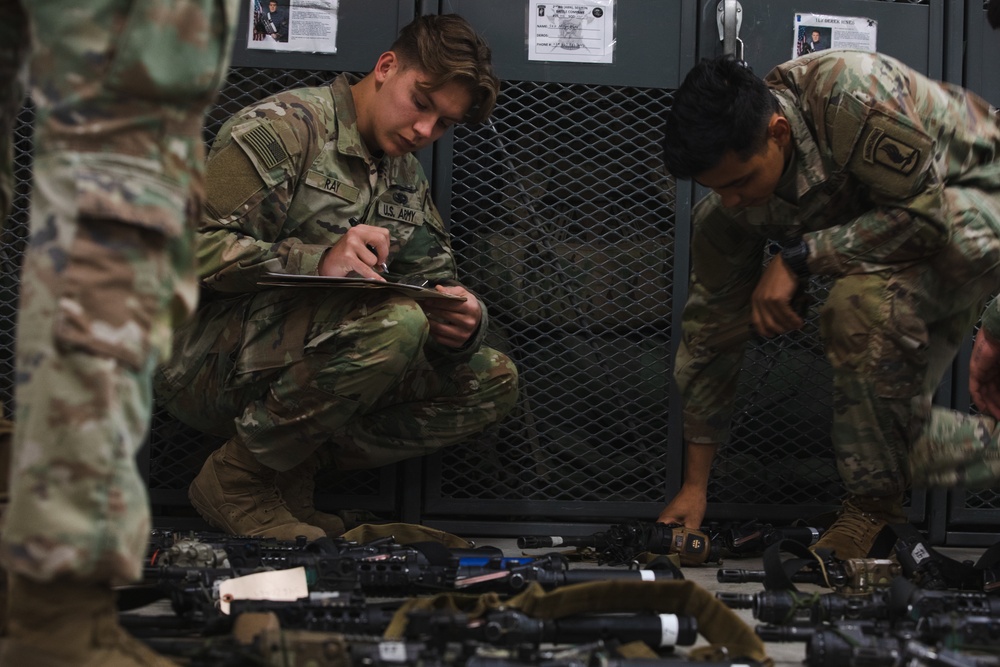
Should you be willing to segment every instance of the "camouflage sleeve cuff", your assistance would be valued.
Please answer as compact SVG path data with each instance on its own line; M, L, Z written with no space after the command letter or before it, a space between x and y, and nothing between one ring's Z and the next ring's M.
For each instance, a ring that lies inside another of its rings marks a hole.
M812 234L805 234L803 240L809 249L806 263L810 274L819 275L836 275L843 272L843 268L837 248L830 242L829 238Z
M699 419L692 419L689 415L685 415L683 427L684 427L684 440L689 443L699 445L722 445L729 439L729 429L715 427Z
M1000 340L1000 297L993 299L986 308L982 317L982 323L981 328L987 332L994 339Z
M489 319L486 304L476 297L479 300L481 309L481 318L478 327L472 337L460 348L449 348L436 342L432 339L428 339L427 345L439 355L444 357L452 361L460 361L468 359L479 350L485 341L489 328Z
M289 254L287 258L286 272L290 274L299 275L318 275L319 266L324 255L330 247L329 245L311 245L303 244L295 247Z

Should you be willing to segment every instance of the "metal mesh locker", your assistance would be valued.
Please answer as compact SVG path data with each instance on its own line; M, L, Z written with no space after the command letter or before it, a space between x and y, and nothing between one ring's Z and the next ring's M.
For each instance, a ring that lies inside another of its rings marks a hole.
M515 412L498 429L427 459L425 467L425 520L440 527L463 531L472 520L479 531L530 531L532 522L565 521L579 529L588 521L651 517L662 505L666 488L679 480L680 449L670 446L676 410L670 369L676 313L686 281L686 259L677 261L685 252L690 191L665 175L660 158L661 120L681 71L692 64L695 4L634 1L617 4L617 49L612 66L528 61L525 52L525 4L498 13L473 0L442 1L440 12L460 12L487 36L503 86L491 124L456 128L452 144L436 150L435 177L439 204L449 213L461 279L484 298L490 308L492 344L510 354L520 369L521 397Z
M456 131L452 206L452 230L462 278L490 304L497 345L515 358L521 372L522 396L518 411L490 440L444 452L437 475L441 498L463 502L491 500L640 502L661 499L665 480L674 251L674 187L658 168L659 119L666 105L667 91L553 83L507 82L493 124Z

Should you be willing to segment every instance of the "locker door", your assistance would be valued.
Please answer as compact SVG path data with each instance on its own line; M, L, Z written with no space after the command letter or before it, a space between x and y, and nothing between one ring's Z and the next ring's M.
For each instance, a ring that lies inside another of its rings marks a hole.
M523 522L522 531L538 519L578 521L603 517L653 517L663 505L665 485L679 483L680 440L671 397L670 364L678 289L686 286L686 241L689 194L665 176L660 159L660 120L671 90L694 61L695 6L692 1L617 0L615 61L606 64L529 61L526 32L528 2L495 3L482 0L444 0L438 10L463 14L489 40L503 88L491 125L458 128L450 142L439 142L435 160L436 202L448 212L463 280L487 300L491 315L493 344L518 362L523 395L515 412L496 432L449 449L428 460L424 520L452 530L467 530L466 519L478 518L474 529L484 531L483 517L505 518L502 530L511 531L512 520Z
M900 60L933 78L942 79L952 78L946 68L945 36L948 22L957 23L953 28L960 29L961 12L950 7L946 9L944 0L920 0L912 2L894 2L890 0L740 0L741 17L739 37L743 44L744 58L758 74L763 75L772 68L792 57L794 16L804 12L828 15L869 18L877 21L877 50ZM715 0L701 0L700 13L699 55L707 58L722 52L717 23L720 3ZM953 59L960 58L960 49L950 54Z

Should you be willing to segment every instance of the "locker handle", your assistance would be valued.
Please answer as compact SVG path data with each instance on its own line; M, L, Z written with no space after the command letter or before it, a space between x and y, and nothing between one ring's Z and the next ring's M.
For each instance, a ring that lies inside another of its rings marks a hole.
M719 39L723 44L723 54L731 54L736 56L740 61L744 60L743 55L743 43L739 36L742 23L742 7L738 0L720 0L717 7L717 24L719 35Z

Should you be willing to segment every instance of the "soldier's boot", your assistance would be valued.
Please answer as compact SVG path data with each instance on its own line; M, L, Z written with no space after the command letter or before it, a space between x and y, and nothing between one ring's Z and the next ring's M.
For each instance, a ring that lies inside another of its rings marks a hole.
M280 493L292 515L301 522L321 528L330 537L339 537L346 531L345 523L339 516L317 510L314 504L315 486L315 477L321 467L318 457L314 455L304 462L287 471L278 473L275 481Z
M810 549L814 550L825 549L831 551L835 557L843 560L869 557L878 536L887 525L894 523L905 523L906 519L902 505L902 494L885 497L861 496L850 496L844 500L842 509L833 524L823 532L819 539Z
M125 631L119 624L115 595L110 587L65 580L38 582L19 575L12 575L10 579L8 636L0 649L0 666L9 667L177 667L175 663L157 654Z
M245 446L232 439L210 455L189 488L188 495L193 506L209 524L230 534L268 537L283 540L294 540L301 535L312 541L326 535L322 528L302 522L290 513L275 483L276 471L261 464Z

